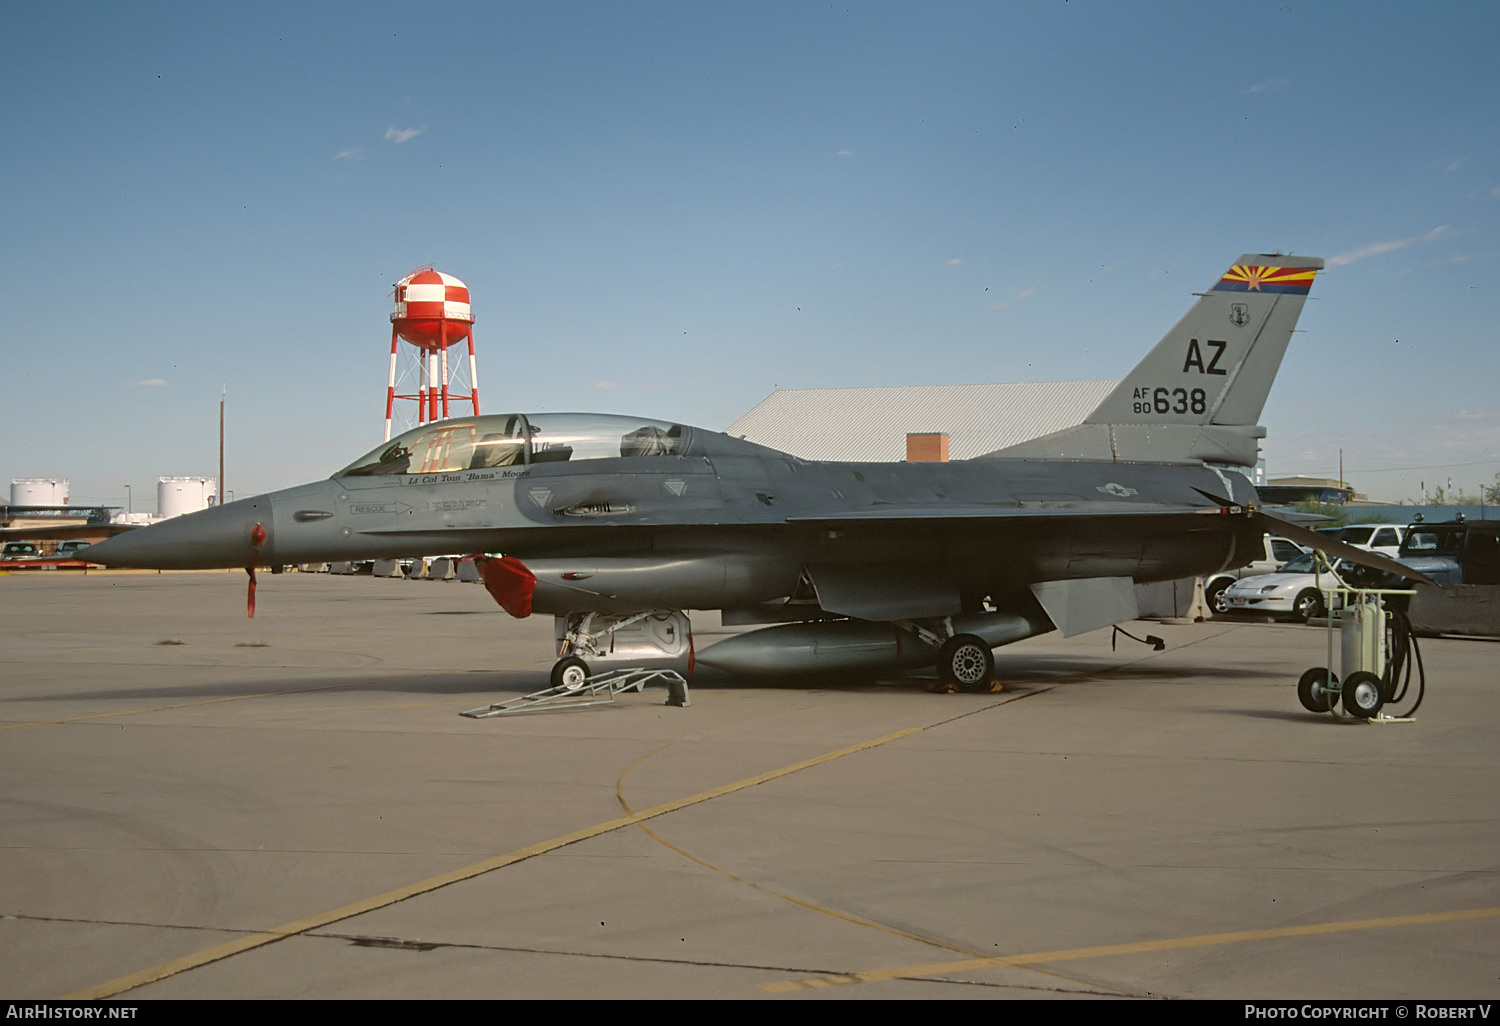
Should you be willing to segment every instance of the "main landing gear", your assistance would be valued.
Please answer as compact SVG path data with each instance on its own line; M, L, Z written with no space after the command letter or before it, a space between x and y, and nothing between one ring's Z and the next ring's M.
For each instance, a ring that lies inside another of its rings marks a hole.
M945 641L939 651L936 667L941 681L963 691L983 693L991 690L995 664L992 650L983 640L973 634L956 634Z
M1035 632L1019 618L1006 618L1002 624L993 613L960 618L950 617L939 620L915 621L900 621L897 625L914 636L931 651L936 650L935 668L940 682L939 690L987 693L997 689L994 680L995 665L993 646L1017 639L1011 636L983 637L981 633L999 628L1023 636Z

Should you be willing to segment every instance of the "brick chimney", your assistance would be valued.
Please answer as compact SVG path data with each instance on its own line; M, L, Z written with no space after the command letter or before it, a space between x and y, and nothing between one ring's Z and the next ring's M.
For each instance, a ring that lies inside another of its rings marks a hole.
M906 462L947 462L949 458L949 436L945 433L908 433L906 437Z

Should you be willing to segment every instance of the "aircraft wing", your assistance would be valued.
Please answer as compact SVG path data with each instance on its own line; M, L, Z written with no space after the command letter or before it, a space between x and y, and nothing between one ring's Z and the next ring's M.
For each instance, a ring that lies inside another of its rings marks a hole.
M1066 505L1042 505L1004 506L980 504L947 504L927 506L904 505L856 510L842 509L800 514L786 518L787 523L814 523L918 520L925 521L948 519L998 519L1021 518L1180 516L1187 515L1222 515L1225 509L1217 506L1142 506L1124 507L1118 502L1071 502Z

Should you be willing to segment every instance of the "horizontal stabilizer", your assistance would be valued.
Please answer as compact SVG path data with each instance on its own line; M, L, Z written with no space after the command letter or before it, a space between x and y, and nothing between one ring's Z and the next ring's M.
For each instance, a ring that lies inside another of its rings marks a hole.
M1315 532L1261 510L1256 512L1256 516L1266 525L1267 531L1277 533L1300 545L1320 550L1327 555L1421 583L1436 585L1435 581L1419 571L1404 565L1377 552L1358 548L1324 534Z

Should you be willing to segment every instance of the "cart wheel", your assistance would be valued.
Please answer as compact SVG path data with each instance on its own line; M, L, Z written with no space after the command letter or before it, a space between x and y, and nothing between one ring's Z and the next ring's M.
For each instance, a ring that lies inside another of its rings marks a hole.
M1343 705L1346 712L1355 717L1367 719L1374 717L1385 702L1382 679L1374 674L1366 671L1359 671L1352 674L1344 683L1341 690Z
M1319 667L1307 670L1299 679L1297 687L1299 700L1306 710L1319 713L1330 711L1339 700L1338 678L1326 668Z
M570 656L559 660L552 669L550 679L552 688L563 687L575 691L582 687L584 682L590 673L587 663L575 656Z

